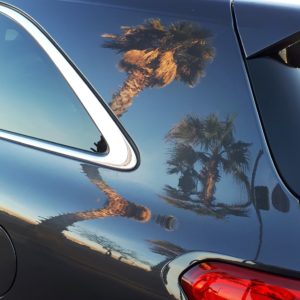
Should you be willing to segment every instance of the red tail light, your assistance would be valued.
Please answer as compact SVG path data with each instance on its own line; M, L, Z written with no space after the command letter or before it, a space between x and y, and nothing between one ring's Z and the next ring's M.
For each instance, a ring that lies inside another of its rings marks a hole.
M181 278L181 285L189 300L274 300L300 300L300 281L263 272L228 264L216 262L206 262L198 265L187 271Z

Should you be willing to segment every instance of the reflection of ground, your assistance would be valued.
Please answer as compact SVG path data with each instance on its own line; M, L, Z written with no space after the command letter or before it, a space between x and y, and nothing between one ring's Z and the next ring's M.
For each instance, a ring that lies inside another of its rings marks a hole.
M151 266L146 262L136 259L136 253L127 249L125 249L109 240L103 237L101 237L93 233L83 232L81 230L76 231L64 231L63 234L67 239L75 243L82 245L107 256L109 256L114 259L121 261L132 266L135 266L142 269L146 271L151 271Z
M170 299L161 282L159 271L154 268L149 271L123 262L93 249L88 245L78 243L66 238L63 234L59 234L46 227L41 227L29 223L5 212L0 212L1 223L10 234L16 248L18 263L18 270L15 286L7 296L7 299L17 299L22 292L24 299L67 299L95 299L99 297L105 299L109 298L118 299L122 294L122 299L137 299L143 297L143 299ZM65 290L66 295L62 296ZM14 291L18 291L17 295ZM157 295L160 291L161 295Z
M37 225L38 223L37 221L28 217L27 217L24 215L8 208L0 206L0 212L5 212L5 214L7 214L13 217L15 217L27 223L33 224Z

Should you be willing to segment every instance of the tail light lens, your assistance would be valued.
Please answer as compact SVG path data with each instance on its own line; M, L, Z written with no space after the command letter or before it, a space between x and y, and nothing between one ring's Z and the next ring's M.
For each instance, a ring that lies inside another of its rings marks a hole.
M214 262L205 262L193 267L184 274L181 279L181 284L183 289L189 300L275 300L300 300L300 281L263 272L224 263Z

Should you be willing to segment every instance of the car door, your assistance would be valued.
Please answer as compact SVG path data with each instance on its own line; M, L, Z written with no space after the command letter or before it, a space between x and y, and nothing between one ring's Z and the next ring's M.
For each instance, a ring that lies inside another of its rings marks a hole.
M283 184L273 165L257 113L244 60L234 26L230 1L110 1L66 1L12 0L1 4L1 78L0 185L0 223L11 239L17 258L17 269L12 288L5 294L7 299L164 299L185 299L178 281L183 271L199 261L218 260L293 276L300 269L295 259L299 250L297 226L299 209L298 201ZM275 244L280 253L274 250Z

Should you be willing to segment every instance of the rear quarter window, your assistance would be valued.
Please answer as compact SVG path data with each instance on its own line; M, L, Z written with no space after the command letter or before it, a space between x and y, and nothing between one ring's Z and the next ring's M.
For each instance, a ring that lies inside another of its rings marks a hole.
M265 50L251 58L247 62L258 108L261 116L267 139L275 162L282 177L289 187L298 195L300 195L299 175L300 163L300 141L299 137L300 125L300 45L297 37L292 39L289 38Z
M20 26L5 16L0 14L0 80L1 84L0 93L0 128L3 130L39 139L84 150L91 151L96 147L94 143L99 141L100 133L87 112L62 76L47 55L27 32Z

